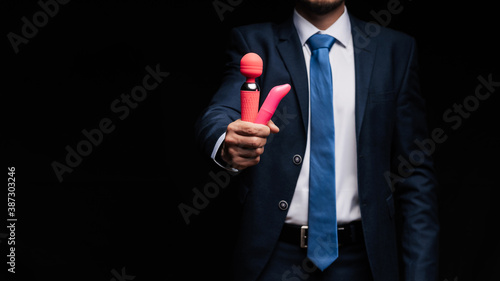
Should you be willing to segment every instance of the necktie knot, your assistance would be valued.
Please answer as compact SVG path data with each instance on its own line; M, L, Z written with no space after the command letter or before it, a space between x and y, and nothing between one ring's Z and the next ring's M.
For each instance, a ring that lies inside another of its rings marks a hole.
M314 34L307 40L307 44L308 44L312 51L322 48L328 48L328 50L330 50L334 43L336 39L333 37L329 35L323 34Z

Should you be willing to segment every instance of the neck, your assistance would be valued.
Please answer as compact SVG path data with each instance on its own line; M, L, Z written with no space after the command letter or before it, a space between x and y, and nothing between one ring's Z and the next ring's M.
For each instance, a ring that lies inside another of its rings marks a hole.
M338 19L344 12L345 8L345 4L343 2L339 7L325 14L320 15L313 12L308 9L301 4L297 4L295 8L299 14L316 27L321 30L325 30L335 23Z

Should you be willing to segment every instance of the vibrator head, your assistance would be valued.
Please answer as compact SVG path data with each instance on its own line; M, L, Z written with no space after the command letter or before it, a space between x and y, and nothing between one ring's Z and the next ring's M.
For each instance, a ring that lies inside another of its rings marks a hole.
M241 74L247 78L247 82L255 82L255 78L260 76L262 74L263 66L263 62L261 58L258 54L254 53L247 53L247 54L243 56L240 62L240 70Z
M284 84L282 85L276 86L272 88L262 106L254 122L258 124L266 125L271 119L277 108L281 100L287 95L291 88L290 84Z

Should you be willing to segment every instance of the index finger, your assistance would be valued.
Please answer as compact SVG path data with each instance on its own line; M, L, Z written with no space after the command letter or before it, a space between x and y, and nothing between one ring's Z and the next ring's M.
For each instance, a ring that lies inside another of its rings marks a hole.
M263 138L267 138L270 135L271 131L269 127L265 125L257 124L251 122L241 121L239 118L237 121L233 122L234 128L233 128L236 133L243 136L254 136Z

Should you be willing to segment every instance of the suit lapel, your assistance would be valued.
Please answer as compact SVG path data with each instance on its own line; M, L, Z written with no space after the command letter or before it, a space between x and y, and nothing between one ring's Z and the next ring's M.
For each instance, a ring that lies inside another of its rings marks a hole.
M368 97L368 93L375 55L376 47L376 43L367 35L363 32L365 25L365 23L351 16L351 26L354 50L355 72L356 103L355 104L356 134L357 139L359 142L359 137L365 113L366 105Z
M304 128L307 132L308 117L309 113L308 86L307 72L302 49L292 18L277 27L278 40L276 44L279 53L291 77L292 84L301 113ZM351 26L354 48L356 101L355 106L356 134L358 141L362 125L368 97L368 92L375 55L376 47L376 43L364 31L365 23L351 16Z
M307 72L303 52L297 33L294 26L292 18L277 27L278 40L276 44L279 53L291 77L292 88L293 88L298 102L301 113L304 129L307 132L308 116L309 107L308 104L308 85Z

